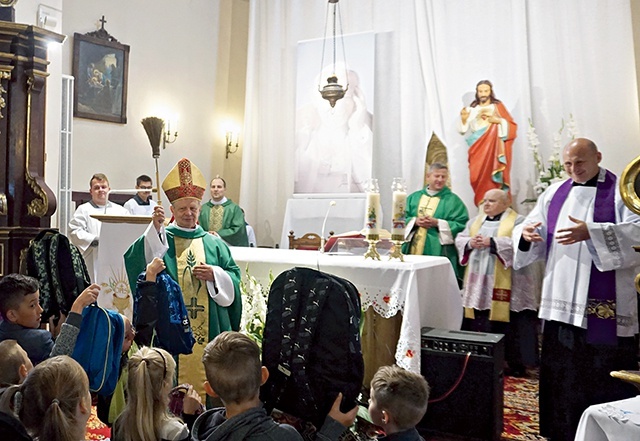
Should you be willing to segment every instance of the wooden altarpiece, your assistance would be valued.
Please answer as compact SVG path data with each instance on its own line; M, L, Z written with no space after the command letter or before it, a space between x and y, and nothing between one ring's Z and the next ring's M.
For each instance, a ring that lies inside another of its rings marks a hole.
M45 158L45 88L48 62L47 47L49 42L63 43L65 37L35 26L0 20L0 276L20 270L21 255L25 254L30 241L42 230L50 227L52 215L56 208L56 197L44 181Z

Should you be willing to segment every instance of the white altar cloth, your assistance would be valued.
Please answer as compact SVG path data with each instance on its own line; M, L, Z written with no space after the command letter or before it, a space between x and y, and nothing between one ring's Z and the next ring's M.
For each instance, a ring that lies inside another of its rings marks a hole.
M633 398L600 404L591 406L584 411L578 426L575 441L623 441L640 440L640 395Z
M246 270L264 286L268 284L270 271L274 277L295 266L314 268L350 280L360 292L363 311L373 306L374 311L386 319L401 312L403 317L395 358L398 365L413 372L420 373L420 330L425 326L444 329L459 330L461 325L463 311L460 292L450 263L445 257L421 256L407 255L404 263L383 257L381 261L366 260L361 256L350 256L323 254L315 251L230 247L233 257L246 278Z

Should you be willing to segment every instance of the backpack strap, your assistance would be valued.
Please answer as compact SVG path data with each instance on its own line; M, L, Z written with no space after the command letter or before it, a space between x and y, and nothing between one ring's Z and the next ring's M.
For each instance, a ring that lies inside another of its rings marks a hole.
M300 295L297 294L300 287L300 282L296 279L300 276L296 272L296 267L286 273L287 280L284 285L282 300L282 311L281 315L282 337L280 349L279 363L277 369L288 378L291 377L294 341L296 343L298 336L298 323L296 319L298 314L300 301ZM281 389L275 396L279 396L284 389L284 382Z
M360 346L360 327L361 307L359 299L359 294L356 287L350 281L332 275L328 275L340 286L340 291L343 295L349 311L350 320L349 325L349 348L350 354L356 355L361 352L361 348L359 349L355 346Z
M299 318L300 320L297 337L299 344L294 345L292 364L294 376L294 381L297 385L297 389L302 392L299 397L303 405L308 407L312 407L315 413L319 410L312 392L306 368L309 359L311 344L316 332L319 319L330 289L332 289L332 280L328 279L323 273L317 272L314 279L313 287L309 290L309 294L303 307L300 311Z

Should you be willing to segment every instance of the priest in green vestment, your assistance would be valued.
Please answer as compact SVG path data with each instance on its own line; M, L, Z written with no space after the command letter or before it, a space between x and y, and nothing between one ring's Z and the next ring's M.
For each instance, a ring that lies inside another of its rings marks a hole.
M468 211L462 200L447 187L449 172L446 165L439 163L433 163L429 168L426 187L409 195L406 206L406 218L410 221L415 218L414 233L410 242L403 244L403 253L410 254L441 256L447 257L450 261L460 285L462 281L463 272L459 264L455 243L455 237L464 229L469 218Z
M231 246L249 246L244 213L240 207L225 196L226 188L226 182L221 177L216 177L211 181L210 186L211 200L203 205L199 217L199 223L205 231L218 235Z
M205 398L203 385L206 378L203 365L201 361L204 349L208 342L223 331L239 330L242 307L239 285L241 274L227 246L220 238L208 233L197 224L201 201L207 184L200 170L187 159L183 158L177 163L162 183L162 188L171 204L170 209L175 221L166 226L164 208L156 205L152 217L153 221L142 236L129 247L124 256L126 268L132 292L135 292L137 278L155 258L162 258L167 272L181 287L195 341L192 354L178 356L178 384L189 383Z

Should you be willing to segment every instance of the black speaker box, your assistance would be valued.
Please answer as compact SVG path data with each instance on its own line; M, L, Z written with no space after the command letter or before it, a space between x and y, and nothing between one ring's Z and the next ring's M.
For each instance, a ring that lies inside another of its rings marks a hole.
M427 328L423 328L421 339L421 371L431 388L429 405L425 416L417 428L424 434L444 433L457 435L463 438L500 441L503 425L503 411L504 399L503 382L504 342L503 335L465 331L455 331Z

